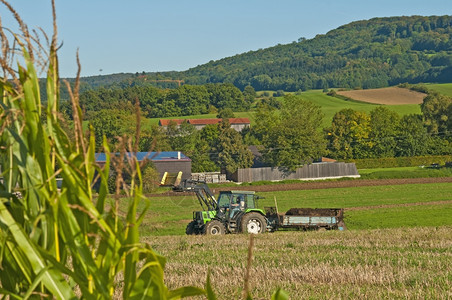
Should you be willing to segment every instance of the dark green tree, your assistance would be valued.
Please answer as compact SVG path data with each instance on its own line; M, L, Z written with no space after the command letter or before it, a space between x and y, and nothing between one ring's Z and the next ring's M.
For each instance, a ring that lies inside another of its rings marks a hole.
M183 114L180 107L178 106L177 105L175 100L170 100L164 99L161 103L157 103L155 110L156 112L154 116L165 117L172 117L179 116L183 115Z
M253 160L253 155L246 145L243 142L241 135L235 130L231 128L229 123L227 120L223 120L219 126L219 135L214 149L216 154L215 161L218 166L230 173L234 173L239 168L248 168L252 166Z
M214 124L209 124L202 128L199 132L199 137L196 143L195 150L191 158L192 160L192 168L193 172L208 172L217 171L221 168L213 161L216 161L218 156L215 152L217 147L216 146L218 142L219 130L218 125Z
M233 110L230 108L223 108L218 111L217 118L225 119L234 118L235 118L235 116Z
M254 88L250 85L249 85L245 87L243 93L245 102L246 102L251 105L253 103L254 103L256 96L256 92Z
M246 110L250 107L249 103L245 102L244 97L241 91L236 87L232 84L207 84L206 87L210 95L210 103L219 109L230 108L234 111L239 111Z
M328 147L329 151L328 155L333 158L338 159L367 158L371 156L370 154L371 142L369 141L370 127L370 116L363 112L358 112L351 109L343 109L334 115L331 128L327 129L327 136L329 143Z
M140 151L144 152L153 151L167 151L171 150L171 146L169 142L168 136L164 128L159 126L156 124L149 129L145 129L141 130L140 137L139 147Z
M394 157L395 155L397 128L400 118L398 114L390 110L386 107L382 106L378 106L370 112L370 131L369 138L371 139L372 155L376 157Z
M294 170L298 167L311 162L325 154L326 142L319 130L319 126L322 122L323 114L321 111L320 106L296 96L290 95L284 97L281 110L279 114L267 106L262 108L256 116L256 135L262 138L262 143L265 148L263 152L264 160L272 166L286 168L290 170Z
M438 93L430 93L424 100L421 106L421 110L423 114L426 125L429 133L441 136L447 136L451 129L451 120L452 116L450 113L452 110L452 98L442 95Z
M211 124L207 125L200 130L200 138L204 140L208 143L211 148L213 148L217 142L219 134L219 128L217 124Z
M209 125L199 131L195 129L195 127L187 122L183 122L179 127L174 123L170 124L166 130L167 136L171 149L177 151L181 151L192 160L192 172L207 172L219 170L219 167L211 160L212 150L211 144L215 143L218 135L218 129L217 131L216 137L214 133L210 138L215 140L210 140L205 137L207 137L206 133L210 131L215 125Z
M431 145L431 137L427 134L427 130L424 124L422 119L422 115L410 114L411 115L406 115L401 118L397 126L397 142L395 150L395 156L399 156L403 157L410 156L420 156L429 154L429 149Z
M136 121L135 115L131 114L126 111L114 109L103 109L98 112L94 114L90 120L90 124L94 127L94 132L96 140L96 147L98 150L102 148L103 135L114 145L117 141L117 137L126 134L130 135L134 135L135 131Z
M208 141L201 138L198 138L195 143L195 148L191 153L190 157L192 161L192 172L211 172L220 170L219 166L213 161L211 160L212 154L212 149L209 144Z
M170 90L166 98L166 101L174 101L175 105L181 110L182 115L188 115L205 114L208 112L209 102L209 94L205 86L182 85L184 86L174 89Z
M175 128L175 131L173 126L168 126L167 131L169 140L172 150L177 151L181 151L189 157L190 157L194 150L196 146L196 142L198 138L199 133L194 126L187 122L183 122L180 126Z
M279 117L278 112L275 108L271 106L266 103L261 103L257 108L255 116L255 125L251 129L253 136L262 143L270 139L269 134L270 134L270 130L277 126Z

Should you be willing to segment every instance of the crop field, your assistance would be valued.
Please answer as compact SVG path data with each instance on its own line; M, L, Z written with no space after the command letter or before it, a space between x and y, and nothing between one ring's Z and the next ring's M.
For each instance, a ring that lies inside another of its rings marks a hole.
M259 235L254 238L253 256L249 279L250 289L254 299L270 299L270 295L278 288L285 290L291 299L446 299L452 298L452 263L452 226L447 226L385 229L313 232L281 232ZM245 235L228 235L226 236L208 236L148 237L144 238L154 249L168 258L165 273L165 282L171 289L187 285L204 286L209 271L213 288L219 299L239 299L242 291L247 260L249 237Z
M395 87L386 87L388 88L371 89L361 90L339 91L337 93L344 96L348 97L352 99L370 103L388 105L420 104L423 102L423 98L427 95L426 94L418 92L403 88Z
M348 108L358 111L369 112L379 106L378 104L353 101L348 101L327 95L319 90L314 90L301 93L301 97L305 99L313 102L321 106L323 112L325 116L324 119L324 127L330 126L333 117L335 113L343 109ZM421 114L420 105L411 103L413 104L406 104L394 105L386 106L387 108L396 112L400 115L413 114Z

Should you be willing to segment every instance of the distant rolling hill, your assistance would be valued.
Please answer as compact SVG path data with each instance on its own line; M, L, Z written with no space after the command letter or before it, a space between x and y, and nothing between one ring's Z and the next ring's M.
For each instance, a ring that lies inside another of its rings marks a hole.
M406 82L411 83L425 82L440 83L452 83L452 16L413 16L405 17L376 18L369 20L353 22L311 39L301 39L297 42L249 52L206 63L182 72L137 73L133 74L117 74L82 78L82 88L87 89L103 86L155 85L161 87L177 88L179 81L169 82L161 80L183 80L184 84L199 84L224 82L231 83L242 89L249 84L257 90L280 90L291 91L334 88L367 89L391 86Z
M377 18L366 21L358 21L342 26L323 35L319 35L312 39L245 53L202 65L179 74L187 83L220 82L231 82L241 88L249 84L257 90L267 89L292 91L312 89L322 89L335 87L368 89L395 85L405 82L452 82L452 16L434 16L428 17L414 16L408 17Z

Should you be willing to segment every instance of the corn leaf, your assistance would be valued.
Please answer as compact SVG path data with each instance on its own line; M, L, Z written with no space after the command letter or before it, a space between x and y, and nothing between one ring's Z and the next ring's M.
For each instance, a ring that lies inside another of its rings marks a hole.
M30 263L35 274L38 273L43 272L41 281L57 299L70 299L75 298L75 294L61 275L61 274L50 269L46 269L46 263L42 258L34 245L33 245L14 220L3 203L0 202L0 221L4 223L8 228L16 242L19 248L24 254Z
M186 297L197 296L204 295L207 293L204 290L196 287L183 287L169 292L168 295L168 299L180 299Z
M280 288L278 288L272 295L271 299L274 300L289 300L289 297L285 291Z

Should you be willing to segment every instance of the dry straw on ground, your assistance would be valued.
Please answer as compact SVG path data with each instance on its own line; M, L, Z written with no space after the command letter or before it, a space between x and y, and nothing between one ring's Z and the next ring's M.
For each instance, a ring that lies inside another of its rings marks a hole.
M452 228L448 227L432 228L392 229L366 231L281 232L256 236L254 243L253 262L250 272L249 282L251 294L257 299L269 299L271 294L276 288L281 287L286 290L292 299L369 298L373 299L398 298L418 299L423 298L432 298L439 299L452 297L450 289L452 278ZM230 235L221 237L198 236L149 237L145 240L168 259L165 275L165 282L170 287L189 285L203 286L209 269L214 289L221 299L239 299L242 292L244 273L246 272L248 239L248 235Z

